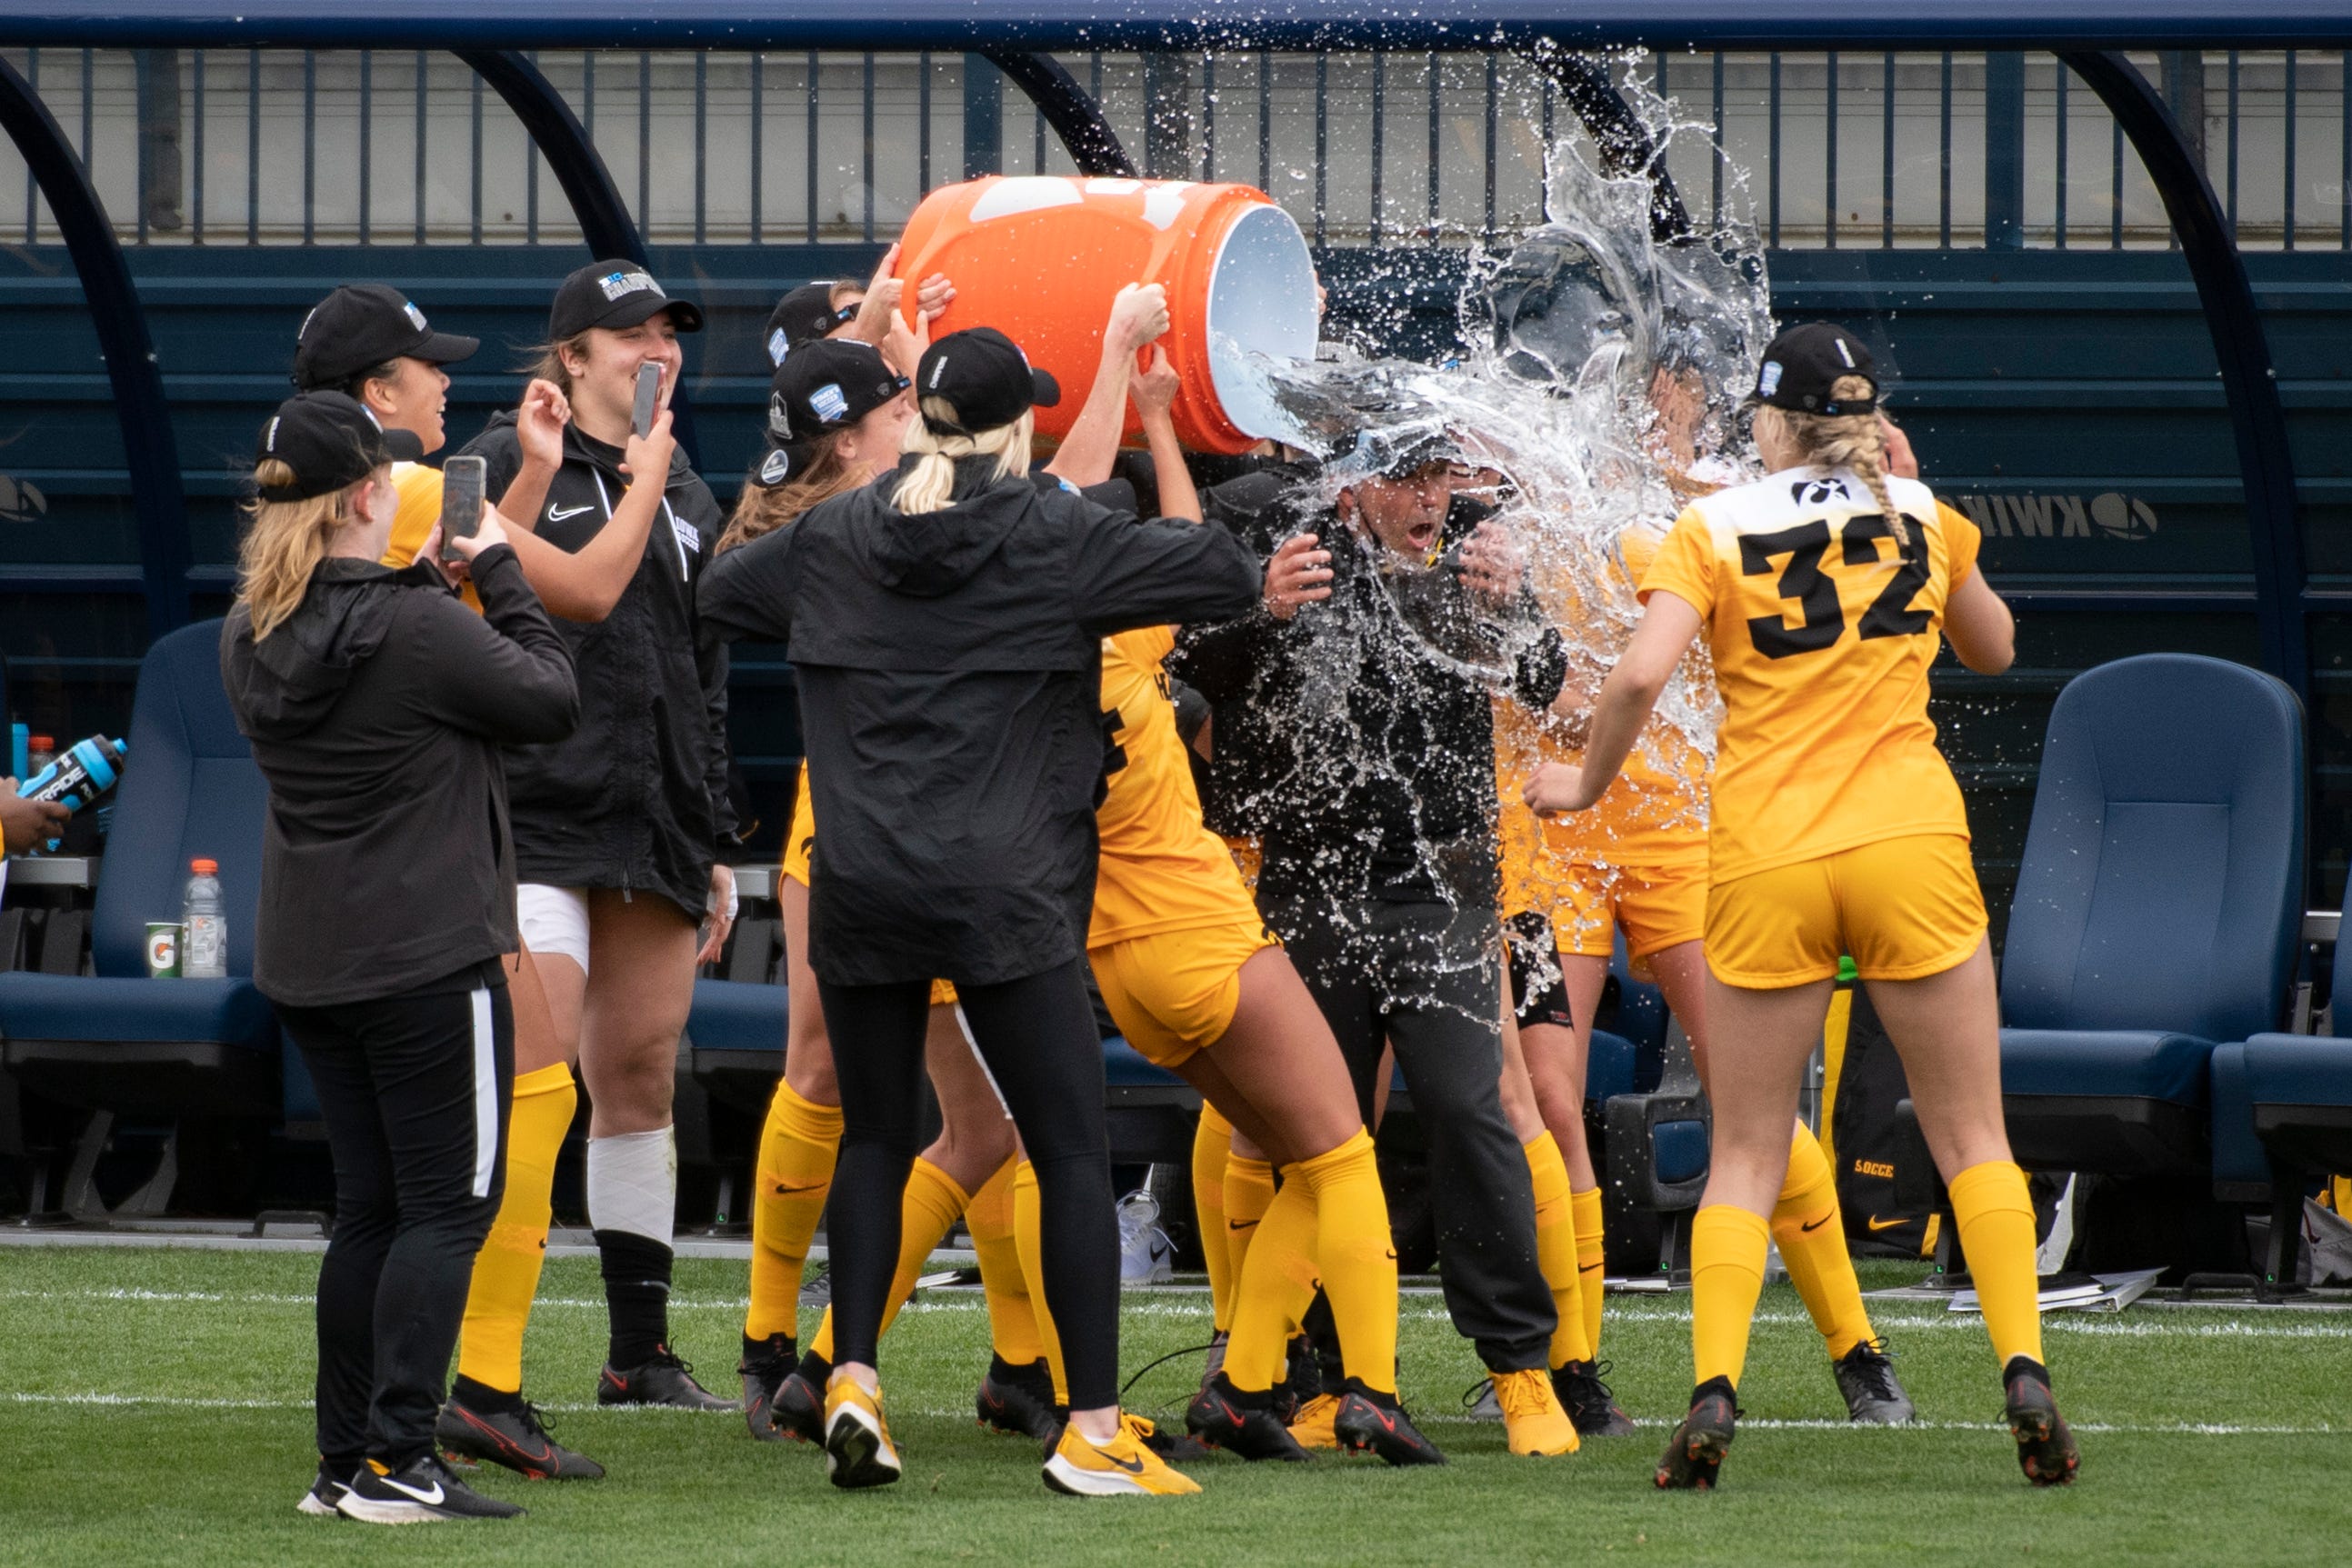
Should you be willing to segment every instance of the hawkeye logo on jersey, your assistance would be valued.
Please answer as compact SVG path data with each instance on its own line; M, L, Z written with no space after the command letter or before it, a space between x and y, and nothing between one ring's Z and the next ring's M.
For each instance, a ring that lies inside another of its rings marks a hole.
M1792 499L1800 506L1808 507L1837 502L1853 502L1856 498L1843 480L1833 476L1799 481L1790 486Z
M667 297L660 287L647 273L641 271L615 271L606 275L599 280L601 289L609 302L616 301L634 294L648 290L658 296Z

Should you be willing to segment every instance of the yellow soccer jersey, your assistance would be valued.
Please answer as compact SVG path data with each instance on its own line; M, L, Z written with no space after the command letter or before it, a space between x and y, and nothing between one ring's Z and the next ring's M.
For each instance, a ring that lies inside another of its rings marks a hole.
M1101 849L1088 947L1163 932L1234 925L1260 928L1260 916L1225 842L1206 829L1162 664L1173 643L1172 627L1132 630L1103 640L1101 704L1111 743L1107 796L1097 812Z
M392 532L381 564L397 569L413 563L439 520L442 507L443 477L439 470L422 464L403 462L393 465L392 477L398 499ZM479 613L480 601L470 580L461 585L461 595L467 605Z
M1798 468L1697 499L1683 512L1640 583L1643 602L1661 591L1684 598L1701 613L1727 714L1719 733L1711 800L1710 878L1714 883L1896 836L1969 832L1962 799L1927 717L1928 675L1950 591L1975 568L1980 533L1915 480L1886 481L1913 533L1914 549L1901 559L1868 487L1853 474Z

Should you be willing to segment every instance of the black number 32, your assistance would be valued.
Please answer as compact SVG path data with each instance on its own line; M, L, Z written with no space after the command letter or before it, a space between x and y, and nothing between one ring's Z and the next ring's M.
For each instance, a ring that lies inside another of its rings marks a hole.
M1831 539L1828 522L1819 520L1770 533L1741 536L1739 542L1743 575L1769 575L1774 557L1789 558L1777 584L1778 598L1798 601L1803 623L1791 629L1779 614L1751 618L1748 623L1754 647L1768 658L1777 659L1831 647L1843 635L1844 621L1837 588L1822 565ZM1910 529L1911 540L1889 582L1862 614L1857 632L1860 639L1921 634L1930 629L1931 613L1909 605L1929 580L1926 538L1916 521ZM1880 561L1875 540L1892 536L1884 517L1868 513L1848 518L1843 533L1842 562L1849 566L1873 565Z

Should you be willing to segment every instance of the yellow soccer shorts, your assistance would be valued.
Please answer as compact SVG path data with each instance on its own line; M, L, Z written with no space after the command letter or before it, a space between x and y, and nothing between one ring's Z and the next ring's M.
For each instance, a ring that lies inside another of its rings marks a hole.
M810 883L810 865L814 839L814 822L810 795L804 777L799 790L795 810L787 835L780 870L781 876L807 887ZM959 998L951 983L935 978L931 983L930 1006L955 1006Z
M1708 890L1705 933L1707 964L1718 981L1748 988L1775 990L1834 977L1841 953L1851 954L1861 978L1895 981L1922 978L1954 967L1972 955L1988 932L1987 915L1965 838L1955 833L1894 838L1735 879Z
M1604 866L1582 863L1566 865L1553 893L1552 924L1559 954L1606 958L1612 955L1614 931L1623 930L1630 959L1638 960L1684 943L1701 940L1706 932L1707 880L1705 862L1675 867Z
M1089 957L1102 998L1129 1044L1153 1064L1173 1071L1202 1049L1219 1041L1230 1027L1239 1001L1239 969L1258 952L1280 944L1263 925L1234 923L1136 936L1091 949Z

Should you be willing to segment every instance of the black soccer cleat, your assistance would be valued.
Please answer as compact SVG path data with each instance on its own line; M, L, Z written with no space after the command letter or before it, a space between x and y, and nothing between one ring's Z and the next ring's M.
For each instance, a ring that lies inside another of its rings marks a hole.
M733 1411L739 1407L738 1401L720 1397L702 1387L693 1377L691 1366L664 1345L657 1347L654 1356L638 1366L620 1371L608 1364L600 1371L596 1401L603 1406L663 1406L709 1412Z
M358 1469L338 1503L339 1511L347 1518L380 1524L404 1524L521 1517L527 1511L520 1506L478 1493L457 1478L436 1454L428 1451L394 1471L371 1459Z
M1733 1439L1738 1414L1734 1390L1728 1380L1719 1376L1696 1387L1688 1413L1676 1428L1654 1476L1655 1485L1662 1490L1713 1490L1722 1461Z
M1372 1453L1392 1467L1444 1465L1448 1461L1443 1452L1416 1428L1393 1395L1374 1392L1350 1378L1333 1420L1333 1432L1343 1449L1352 1453Z
M533 1479L594 1479L606 1474L601 1464L552 1440L536 1406L519 1399L509 1409L479 1409L454 1396L444 1405L434 1433L446 1457L459 1460L491 1462Z
M992 1356L991 1365L975 1394L975 1413L982 1427L1014 1436L1029 1437L1047 1445L1058 1441L1063 1420L1055 1415L1051 1377L1044 1360L1017 1367L998 1356Z
M1221 1371L1193 1400L1186 1411L1186 1427L1191 1435L1212 1447L1226 1450L1251 1461L1306 1462L1308 1456L1275 1413L1271 1392L1247 1396L1236 1388L1227 1375Z
M310 1517L341 1518L340 1500L348 1490L348 1481L336 1476L322 1460L312 1484L297 1504L298 1512Z
M2044 1366L2022 1355L2012 1358L2005 1370L2006 1418L2017 1446L2020 1466L2026 1478L2038 1488L2073 1484L2080 1467L2080 1454L2067 1425L2056 1406Z
M750 1434L756 1441L782 1441L787 1435L776 1427L772 1405L780 1386L794 1369L799 1354L793 1336L779 1333L760 1341L746 1340L744 1353L737 1369L741 1381L741 1403Z
M824 1440L824 1396L822 1383L812 1382L804 1370L794 1369L787 1374L775 1391L770 1409L772 1430L781 1437L822 1446Z
M1567 1363L1550 1372L1555 1394L1580 1437L1631 1436L1637 1430L1634 1423L1615 1401L1608 1385L1602 1379L1608 1364L1589 1360Z
M1286 1347L1285 1377L1271 1389L1274 1413L1285 1427L1297 1419L1300 1409L1323 1391L1321 1372L1312 1338L1302 1333L1290 1338Z
M1916 1408L1897 1378L1883 1341L1864 1340L1857 1343L1845 1355L1832 1364L1839 1389L1845 1401L1852 1423L1870 1425L1902 1425L1916 1419Z

